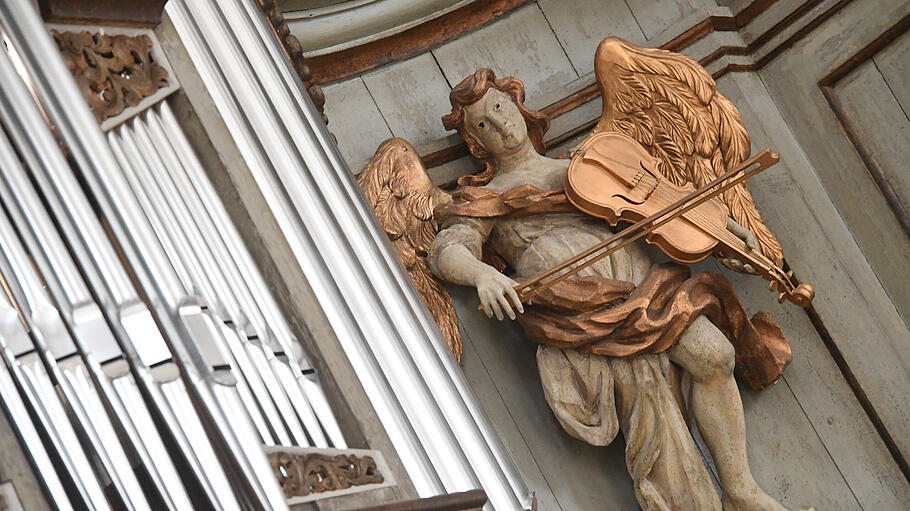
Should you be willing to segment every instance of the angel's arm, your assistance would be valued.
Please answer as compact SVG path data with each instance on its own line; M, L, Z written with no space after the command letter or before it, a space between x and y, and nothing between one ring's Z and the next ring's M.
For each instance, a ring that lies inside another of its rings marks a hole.
M481 260L483 245L489 235L491 227L489 222L465 218L458 218L447 223L437 235L430 247L428 261L432 272L440 278L452 283L476 287L481 304L488 317L496 316L500 320L504 319L504 313L511 319L515 319L513 305L519 312L523 312L523 308L514 289L517 283Z

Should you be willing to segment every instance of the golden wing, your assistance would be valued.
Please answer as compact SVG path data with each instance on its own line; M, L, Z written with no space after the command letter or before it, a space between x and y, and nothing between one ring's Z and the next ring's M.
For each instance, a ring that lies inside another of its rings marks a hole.
M661 172L676 184L694 183L698 188L749 158L751 141L738 111L730 101L717 91L715 83L706 70L687 56L663 50L644 48L615 37L609 37L598 45L595 55L595 75L602 91L603 111L600 120L592 132L613 131L625 134L639 141L652 156L661 159ZM764 223L746 186L743 182L721 195L733 219L753 232L765 256L779 264L783 261L782 247Z
M358 182L386 233L392 242L399 258L435 319L455 358L460 362L462 350L462 341L455 312L449 292L431 273L426 258L427 252L439 228L432 213L437 206L452 201L450 195L437 187L430 180L416 150L405 139L393 138L381 143L374 155L358 176Z

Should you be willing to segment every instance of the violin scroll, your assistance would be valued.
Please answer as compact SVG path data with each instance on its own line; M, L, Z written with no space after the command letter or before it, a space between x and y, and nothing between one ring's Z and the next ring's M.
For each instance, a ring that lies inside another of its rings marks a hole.
M815 296L814 288L810 284L801 283L791 290L779 290L780 285L776 282L771 281L769 288L773 291L779 291L778 301L781 303L786 300L802 308L808 307L811 303Z

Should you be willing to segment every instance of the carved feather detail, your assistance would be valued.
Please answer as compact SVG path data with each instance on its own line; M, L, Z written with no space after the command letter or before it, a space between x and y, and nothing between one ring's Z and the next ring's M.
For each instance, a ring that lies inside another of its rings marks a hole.
M370 161L358 176L358 182L384 230L389 237L401 262L437 323L443 336L456 360L460 361L462 350L462 341L455 310L448 290L431 274L426 258L426 254L439 229L432 213L437 206L452 201L451 196L433 184L429 178L416 150L405 139L393 138L382 143Z
M750 139L738 111L730 101L717 91L715 82L701 66L687 56L663 50L644 48L614 37L609 37L599 44L595 56L595 74L602 91L603 113L592 134L604 131L616 131L634 138L646 148L651 155L661 160L660 171L675 184L693 183L700 187L750 157ZM747 187L743 183L720 195L733 219L753 233L766 256L779 264L783 258L782 247L764 224Z

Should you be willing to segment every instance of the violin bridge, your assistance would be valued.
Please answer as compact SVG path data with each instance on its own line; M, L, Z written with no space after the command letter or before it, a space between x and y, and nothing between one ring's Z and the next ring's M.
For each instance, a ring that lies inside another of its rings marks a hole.
M637 205L641 204L650 198L650 197L656 189L659 181L654 179L653 183L649 184L650 179L645 181L646 171L639 171L633 178L631 182L631 186L628 194L615 194L614 197L617 197Z

